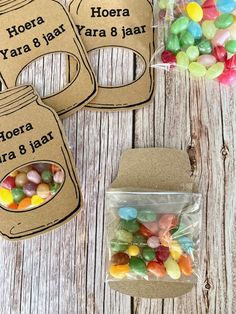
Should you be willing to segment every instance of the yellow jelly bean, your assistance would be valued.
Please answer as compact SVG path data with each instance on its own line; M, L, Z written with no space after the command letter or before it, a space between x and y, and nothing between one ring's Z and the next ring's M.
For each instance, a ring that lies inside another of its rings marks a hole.
M139 247L135 245L130 245L132 246L129 246L128 250L128 254L131 256L135 256L139 255L140 251Z
M225 66L223 62L219 62L215 64L210 67L207 71L206 76L208 79L213 80L220 76L223 73Z
M173 279L177 280L181 277L181 273L180 268L176 261L171 257L169 257L165 263L164 261L164 265L166 269L168 275Z
M5 205L3 206L8 206L12 204L14 202L12 193L8 190L4 188L0 188L0 204Z
M109 270L110 275L115 278L120 279L122 279L129 273L130 269L129 265L112 265Z
M191 2L187 5L186 10L188 15L190 19L191 19L196 22L200 22L202 20L203 16L203 10L199 4L195 2Z
M172 241L170 245L170 253L171 255L174 260L178 261L180 257L182 254L182 250L180 244L179 245L178 241Z
M194 62L190 63L190 64L188 68L190 72L193 75L191 76L198 77L202 77L206 75L206 71L207 71L205 67L201 64L197 62Z
M38 206L42 204L43 202L44 204L44 199L37 195L34 195L31 200L31 204L34 206Z

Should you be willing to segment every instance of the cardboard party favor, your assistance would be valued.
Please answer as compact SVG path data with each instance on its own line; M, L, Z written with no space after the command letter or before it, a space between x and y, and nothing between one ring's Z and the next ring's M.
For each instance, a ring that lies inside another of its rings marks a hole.
M141 76L133 82L126 85L113 87L109 86L106 87L100 86L98 94L86 107L90 109L109 111L109 110L136 109L141 107L151 102L154 92L154 69L148 66L155 50L154 39L154 29L151 27L153 19L152 4L147 0L132 0L128 1L124 0L103 0L99 1L93 0L72 0L69 7L70 12L74 21L77 26L78 32L82 39L88 52L107 47L117 47L130 49L134 54L138 55L144 64L144 71ZM69 69L69 73L72 77L76 71L76 67L72 60Z
M152 149L140 149L128 150L122 157L119 171L117 179L112 184L111 188L127 191L151 191L196 192L196 189L190 177L191 169L188 154L183 151L172 149L150 148ZM154 298L171 298L180 296L189 292L193 288L194 284L190 282L179 282L149 281L142 279L137 280L115 281L109 281L109 284L112 289L124 294L127 294L135 297Z
M0 93L0 234L8 240L14 240L23 239L37 235L53 229L65 223L78 213L82 200L80 189L73 161L66 138L64 134L62 125L55 111L42 102L32 86L20 86Z
M86 52L70 16L65 8L62 4L55 0L2 0L0 3L0 36L1 40L0 57L0 78L8 88L16 86L19 75L28 65L40 57L53 53L65 53L78 64L78 69L74 74L73 78L63 90L44 99L45 103L53 108L61 117L65 117L79 109L87 103L96 95L97 89L95 78L90 66Z

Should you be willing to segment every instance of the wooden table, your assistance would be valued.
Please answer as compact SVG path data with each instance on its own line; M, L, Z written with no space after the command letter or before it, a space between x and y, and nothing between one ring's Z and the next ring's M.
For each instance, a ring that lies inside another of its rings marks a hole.
M84 196L84 206L79 216L63 227L48 234L27 241L11 243L1 239L0 246L0 314L57 314L82 314L86 313L107 314L154 314L217 313L228 314L235 313L236 270L235 219L236 183L236 91L204 80L193 81L186 74L158 72L156 97L154 103L141 110L133 112L108 113L91 112L83 110L65 120L64 125L78 168ZM106 271L105 267L104 218L104 193L117 174L120 156L127 148L150 147L176 147L188 151L193 168L193 175L203 196L203 215L201 273L198 286L189 294L177 299L158 300L134 299L111 291L105 283ZM100 66L98 70L99 81L115 84L134 78L133 56L126 52L110 50L91 57L92 61L96 65L96 58L100 59ZM63 80L56 79L56 74L64 74L60 60L55 57L56 65L50 58L33 65L23 76L23 82L38 75L39 91L46 92L58 89ZM116 69L112 77L106 73L106 67L110 61ZM46 84L42 84L44 71L48 79ZM123 64L125 71L118 71Z

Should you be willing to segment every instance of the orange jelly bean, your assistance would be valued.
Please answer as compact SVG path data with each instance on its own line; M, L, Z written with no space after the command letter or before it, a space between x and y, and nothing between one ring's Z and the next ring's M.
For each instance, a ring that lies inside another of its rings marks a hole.
M12 204L8 206L9 209L16 210L18 209L18 205L16 203L12 203Z
M166 274L166 270L164 264L161 262L152 261L148 263L147 270L154 275L159 278L164 277Z
M25 198L19 203L18 208L18 210L24 210L30 207L31 205L31 198L27 197L29 198Z
M178 262L181 272L186 276L191 276L193 272L192 263L191 257L188 255L185 254L181 256Z

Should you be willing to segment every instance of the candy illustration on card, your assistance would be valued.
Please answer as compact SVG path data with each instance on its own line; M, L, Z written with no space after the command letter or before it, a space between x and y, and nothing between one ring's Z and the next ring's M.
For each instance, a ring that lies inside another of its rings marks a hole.
M51 0L17 0L13 1L9 0L0 5L0 35L1 39L0 60L0 77L7 88L19 85L19 78L22 73L29 65L43 57L61 53L66 58L73 59L76 64L76 71L70 82L64 87L57 92L44 98L44 102L48 105L54 108L61 117L65 117L81 108L95 96L97 91L97 84L93 73L84 47L69 14L64 6L57 1ZM43 77L47 74L43 70ZM55 14L52 19L52 12Z

